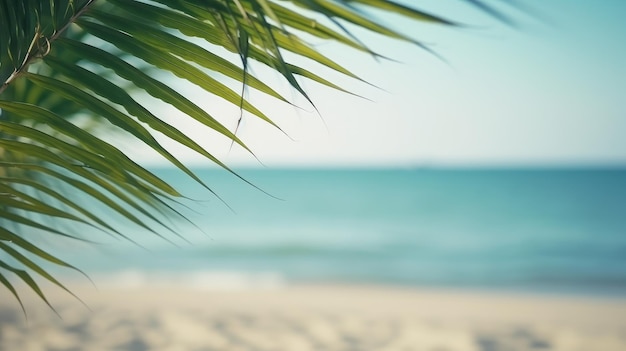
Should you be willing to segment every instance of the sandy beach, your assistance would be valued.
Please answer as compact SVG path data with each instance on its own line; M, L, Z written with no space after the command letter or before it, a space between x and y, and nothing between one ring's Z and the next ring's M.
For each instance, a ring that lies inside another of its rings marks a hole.
M592 350L615 351L626 350L626 300L614 298L592 298L463 291L451 291L373 286L292 286L267 289L236 289L225 291L198 289L183 286L126 288L81 286L73 290L88 304L89 310L68 294L54 291L49 296L61 319L28 292L24 296L28 314L27 320L15 301L4 291L0 302L0 350L233 350L283 350L296 351L319 350L412 350L441 351Z

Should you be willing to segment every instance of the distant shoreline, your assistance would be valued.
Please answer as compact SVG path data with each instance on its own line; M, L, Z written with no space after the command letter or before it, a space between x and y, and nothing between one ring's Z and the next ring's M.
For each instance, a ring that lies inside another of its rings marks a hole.
M626 163L624 164L572 164L554 165L550 164L542 165L455 165L397 165L393 164L389 165L284 165L266 166L234 165L230 168L236 172L252 172L263 171L267 172L282 171L323 171L338 172L363 171L367 172L386 171L414 171L477 172L542 172L546 171L567 172L594 172L598 171L602 172L607 171L626 172ZM195 171L215 171L228 173L229 172L217 166L205 166L193 165L189 168ZM157 171L180 171L175 167L164 165L148 165L149 170Z

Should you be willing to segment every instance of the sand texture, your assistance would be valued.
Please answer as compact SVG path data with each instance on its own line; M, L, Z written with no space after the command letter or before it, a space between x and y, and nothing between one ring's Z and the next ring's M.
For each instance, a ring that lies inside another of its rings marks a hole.
M58 317L40 302L30 296L25 297L28 315L27 321L13 297L3 290L0 295L0 351L79 350L147 350L302 351L315 350L338 351L394 350L401 351L506 351L537 350L626 351L626 299L594 299L577 297L540 296L470 292L462 292L365 286L295 286L275 289L255 289L224 291L211 291L177 287L123 289L83 287L75 289L92 311L68 295L52 292L50 299L62 318Z

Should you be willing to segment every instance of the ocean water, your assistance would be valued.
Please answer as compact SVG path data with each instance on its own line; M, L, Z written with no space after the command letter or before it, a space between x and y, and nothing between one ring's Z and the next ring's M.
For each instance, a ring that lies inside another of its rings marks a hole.
M170 224L188 243L171 233L166 234L173 244L121 221L116 224L126 229L141 247L122 241L103 240L102 244L89 246L74 244L54 248L59 255L99 281L109 281L124 284L148 284L161 281L210 287L299 283L365 283L454 288L486 289L626 296L626 170L432 170L426 169L358 170L243 170L238 172L262 191L221 170L197 170L198 175L221 197L222 201L178 171L170 169L156 169L156 173L190 198L181 210L194 224L182 221Z

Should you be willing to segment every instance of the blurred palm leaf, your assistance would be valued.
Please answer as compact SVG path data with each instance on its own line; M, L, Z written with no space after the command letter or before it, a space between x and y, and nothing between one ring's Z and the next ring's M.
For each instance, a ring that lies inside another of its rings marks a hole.
M368 10L391 13L414 20L451 26L455 24L443 18L388 0L48 0L0 0L0 261L0 281L19 301L19 294L8 278L13 273L47 302L43 292L32 277L33 273L65 289L43 266L49 264L76 269L39 248L30 235L32 231L71 237L76 234L59 229L53 224L65 221L87 226L112 235L127 238L116 226L97 212L82 207L77 198L90 197L118 216L158 235L169 230L159 214L180 216L172 206L172 200L181 196L174 188L134 161L99 135L104 128L141 141L199 183L203 184L199 178L157 141L154 135L158 133L195 151L222 167L229 169L221 161L171 124L159 118L149 99L160 100L223 136L226 140L248 149L235 133L163 80L159 72L168 72L273 125L271 118L226 84L225 79L259 91L279 101L289 102L273 88L249 72L250 60L269 67L280 74L298 92L309 100L298 79L305 78L338 90L343 89L319 74L285 60L285 53L312 60L342 75L358 79L354 74L307 43L304 38L332 40L369 55L380 56L359 41L349 28L362 28L384 36L421 45L413 36L389 28L370 19ZM471 1L494 14L499 13L477 1Z

